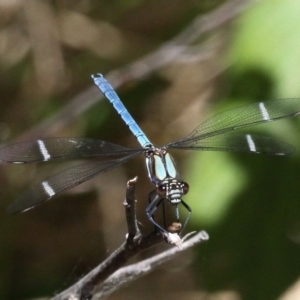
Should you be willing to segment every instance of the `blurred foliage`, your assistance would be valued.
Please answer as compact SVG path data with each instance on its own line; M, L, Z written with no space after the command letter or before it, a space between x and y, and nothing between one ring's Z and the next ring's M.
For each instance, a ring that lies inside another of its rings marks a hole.
M299 24L298 16L300 11L299 2L295 1L266 0L261 2L257 8L249 10L246 15L242 18L238 24L239 29L235 35L229 60L233 63L236 72L246 72L250 70L257 69L266 74L273 81L274 85L273 94L277 97L288 98L298 96L300 89L298 81L299 59L299 53L298 49L300 45L299 33L297 29Z
M231 286L240 291L244 299L277 299L293 281L299 280L299 267L300 263L298 234L300 210L298 182L300 178L299 149L292 157L271 157L223 153L191 153L186 180L190 183L191 191L187 198L195 213L192 219L193 228L203 227L211 234L210 242L204 246L205 252L198 253L202 282L214 290ZM259 101L275 98L297 97L300 93L299 76L299 50L300 34L298 29L300 1L270 1L266 0L249 9L237 22L227 61L231 67L228 72L226 102ZM293 120L294 124L284 120L276 124L260 126L261 132L292 143L299 148L299 120ZM217 110L223 110L227 103L222 103ZM296 293L293 299L298 299L300 294Z
M273 157L226 153L193 152L176 151L174 155L183 178L190 184L190 192L184 199L194 210L188 230L207 230L211 239L192 252L182 254L177 260L113 295L110 299L233 299L286 299L282 294L299 280L299 259L300 205L299 198L300 162L298 149L293 156L287 157ZM143 0L119 1L71 0L67 1L33 0L1 0L0 5L0 87L1 91L0 128L0 141L7 143L23 134L32 139L37 137L30 131L61 110L78 94L91 86L90 74L97 72L106 73L139 59L176 35L196 17L212 11L229 1L147 1ZM223 25L209 35L201 36L185 55L139 81L132 81L118 89L118 93L134 117L157 146L182 137L210 115L243 104L277 98L296 97L300 95L300 86L298 82L300 33L298 29L300 0L262 0L255 3L230 24ZM3 166L0 173L1 197L0 299L25 299L52 294L65 288L100 262L123 241L126 231L122 205L126 181L135 175L139 176L137 195L141 228L146 232L152 229L144 214L148 194L153 188L146 175L143 158L139 158L92 180L31 211L13 217L4 215L5 206L20 194L21 190L73 164L64 162L25 166ZM136 141L108 102L99 101L93 108L79 115L66 126L51 123L39 137L54 136L77 136L98 138L123 145L136 146ZM248 129L292 143L300 150L299 133L299 120L294 119ZM78 105L84 107L86 98Z

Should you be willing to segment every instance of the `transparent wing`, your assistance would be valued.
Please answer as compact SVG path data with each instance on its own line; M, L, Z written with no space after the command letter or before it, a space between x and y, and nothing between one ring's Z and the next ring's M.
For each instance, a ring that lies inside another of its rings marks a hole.
M108 171L113 168L118 166L139 154L140 153L136 152L120 159L116 159L103 161L93 161L78 165L65 170L50 177L38 184L32 187L26 192L14 201L7 209L7 213L12 214L25 211L34 207L62 192L78 185L88 180L101 173Z
M214 151L232 151L252 153L260 154L279 155L286 155L291 153L294 151L294 147L288 143L282 142L270 137L253 135L252 134L236 133L226 133L218 136L214 136L199 140L187 140L177 145L175 144L168 147L172 147L170 148L184 149Z
M6 146L0 149L0 160L10 163L31 163L63 158L66 159L75 159L101 156L108 155L122 155L142 151L142 148L128 148L101 140L85 138L49 138L47 139L42 139L18 143Z
M252 104L236 108L217 114L199 125L186 137L167 145L167 147L180 147L184 148L184 145L188 145L187 141L195 141L222 134L234 130L245 127L278 120L280 119L294 117L300 114L300 99L285 99L262 102Z

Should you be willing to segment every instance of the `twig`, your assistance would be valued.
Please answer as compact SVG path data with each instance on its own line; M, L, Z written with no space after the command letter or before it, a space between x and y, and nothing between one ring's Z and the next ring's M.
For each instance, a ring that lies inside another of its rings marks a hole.
M92 295L95 287L100 284L129 260L133 256L163 241L162 236L156 231L146 236L142 236L137 226L136 215L135 213L136 209L136 201L134 195L137 178L128 181L126 190L125 211L129 233L127 236L126 241L102 263L93 270L74 285L60 294L55 296L52 300L89 299L90 295Z
M202 241L208 240L208 234L204 231L202 231L187 241L183 243L184 237L179 247L175 247L151 258L124 268L120 269L130 258L143 251L150 248L163 241L162 235L157 230L146 236L142 236L138 228L136 216L136 201L134 195L137 176L133 179L128 181L126 192L126 200L124 201L125 211L128 229L128 234L125 243L109 256L106 260L75 284L63 292L51 299L54 300L78 300L97 299L100 297L109 295L126 283L127 283L150 272L156 267L172 258L180 251L189 248Z
M126 219L128 228L128 240L130 241L134 239L134 237L139 237L141 234L138 227L136 215L136 208L135 201L136 201L134 196L136 181L137 183L137 177L136 177L127 182L126 198L124 202L125 211L126 215Z
M117 271L112 275L101 285L96 289L93 299L94 300L106 297L113 293L115 291L119 289L124 285L130 282L135 280L140 277L145 275L152 271L157 267L166 262L174 258L178 253L209 239L208 235L205 231L201 231L191 238L182 244L181 248L175 247L155 256L132 265L123 268Z

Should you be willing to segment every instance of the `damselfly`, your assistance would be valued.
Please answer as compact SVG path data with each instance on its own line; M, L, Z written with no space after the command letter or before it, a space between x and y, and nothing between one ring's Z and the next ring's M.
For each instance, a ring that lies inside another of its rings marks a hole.
M105 156L117 156L113 159L90 161L63 171L50 177L31 188L12 203L7 209L7 213L18 213L32 208L62 192L88 180L99 174L110 170L141 154L145 156L148 175L155 188L150 194L151 201L146 208L146 213L150 221L163 232L169 230L155 221L153 216L159 206L166 200L175 207L176 221L180 225L179 204L183 205L188 210L188 215L183 225L177 229L179 234L183 231L191 215L191 208L182 200L182 196L188 193L190 187L180 177L172 157L167 150L169 149L233 151L252 153L278 155L285 155L293 152L294 147L286 143L278 141L273 138L245 133L237 133L236 130L245 127L297 116L300 112L300 99L288 99L260 102L232 109L218 114L210 118L195 128L188 136L160 147L155 147L131 116L112 87L101 74L91 75L95 83L113 105L139 142L141 147L135 148L125 147L97 139L81 138L50 138L13 144L0 149L0 160L11 163L19 164L46 161L57 159L70 159L97 158Z

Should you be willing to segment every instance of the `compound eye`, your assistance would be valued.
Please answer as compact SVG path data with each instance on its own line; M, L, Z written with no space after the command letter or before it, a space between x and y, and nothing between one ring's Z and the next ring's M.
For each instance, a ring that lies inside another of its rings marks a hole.
M189 186L186 182L182 182L182 185L183 195L187 194L189 191Z
M158 194L161 196L166 196L166 190L167 192L166 185L164 184L160 184L162 185L158 185L156 189Z

